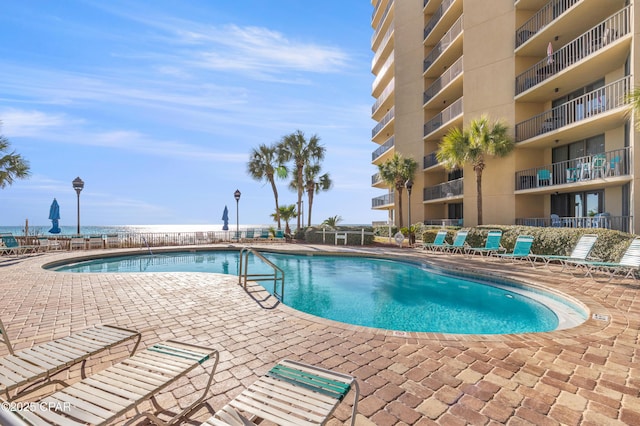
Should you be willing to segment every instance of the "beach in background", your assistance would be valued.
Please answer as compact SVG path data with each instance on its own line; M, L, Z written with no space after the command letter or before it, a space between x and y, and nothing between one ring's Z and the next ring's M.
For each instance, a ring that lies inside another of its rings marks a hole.
M171 224L167 225L130 225L80 226L80 235L132 234L141 233L169 233L192 232L213 232L222 231L223 224L198 224L182 225ZM61 233L57 234L50 234L51 224L45 225L30 225L28 229L28 235L37 236L49 236L76 235L77 226L60 226ZM25 236L25 225L19 226L0 226L0 233L11 233L17 236ZM263 224L259 225L249 224L241 224L239 227L241 231L254 228L267 229L275 226L275 224ZM229 231L236 231L236 224L229 224Z

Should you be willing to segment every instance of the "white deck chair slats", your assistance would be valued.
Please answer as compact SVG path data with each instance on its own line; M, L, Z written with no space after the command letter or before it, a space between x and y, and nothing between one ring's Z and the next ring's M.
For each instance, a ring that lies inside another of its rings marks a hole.
M135 343L131 353L135 352L141 337L137 331L106 325L97 326L91 329L78 332L69 336L19 351L14 351L12 346L7 336L5 327L0 320L0 331L3 335L3 340L12 354L0 358L0 392L4 393L8 399L13 399L21 394L24 390L41 381L40 385L31 390L39 389L42 384L49 383L53 375L85 360L91 356L119 344L134 340ZM11 392L15 393L11 397Z
M348 392L355 390L351 424L355 423L359 390L357 382L354 378L348 375L293 361L283 360L274 366L270 371L255 382L215 414L206 424L214 426L225 425L240 426L253 425L254 419L262 419L279 425L290 426L324 425Z
M197 367L203 368L209 376L207 385L199 397L184 410L176 415L168 424L175 422L202 402L209 390L218 360L217 350L203 347L170 341L165 344L155 345L100 372L67 387L42 400L45 403L57 403L56 408L45 411L36 411L30 414L60 425L74 425L78 424L105 425L112 423L114 419L133 409ZM210 372L201 364L210 359L215 360ZM152 414L146 412L138 413L131 421L143 416L154 418ZM115 394L107 398L101 396L111 393Z

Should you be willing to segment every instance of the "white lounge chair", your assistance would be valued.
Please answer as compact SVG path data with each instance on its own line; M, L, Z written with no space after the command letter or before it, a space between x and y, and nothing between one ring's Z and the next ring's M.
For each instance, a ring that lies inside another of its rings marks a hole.
M280 425L299 426L324 425L337 407L351 389L355 389L351 425L355 424L359 391L358 383L352 376L289 360L282 360L267 373L202 424L208 426L244 426L255 425L260 419Z
M0 394L5 394L5 399L10 400L55 382L52 376L69 368L74 365L84 361L93 355L130 340L136 339L131 355L135 352L141 337L140 332L108 325L101 325L72 334L66 337L19 351L14 350L3 324L0 320L0 341L6 345L10 354L0 358Z

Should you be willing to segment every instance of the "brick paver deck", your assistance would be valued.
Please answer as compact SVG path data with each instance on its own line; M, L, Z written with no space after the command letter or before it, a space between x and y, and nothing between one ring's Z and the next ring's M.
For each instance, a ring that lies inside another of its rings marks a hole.
M54 339L95 324L115 324L143 331L143 347L172 337L215 347L222 355L208 401L184 423L196 425L235 396L282 358L295 359L355 375L362 387L357 425L479 425L498 424L521 425L640 425L640 284L627 280L599 283L522 264L516 265L410 250L386 250L388 254L417 257L429 262L500 274L558 290L581 301L592 313L607 316L605 321L592 318L574 329L545 333L501 336L469 336L426 333L397 333L347 325L320 319L278 304L256 285L247 293L237 285L237 277L198 273L75 274L42 270L45 263L79 255L75 253L50 253L17 260L0 256L0 314L17 349ZM170 413L185 405L205 383L205 377L193 373L159 396L158 404ZM91 360L87 365L89 373L103 369L127 355L125 348L117 348L103 357ZM349 420L351 406L346 402L339 407L329 425L341 425ZM278 248L321 250L336 248L284 245ZM67 374L69 383L79 379L81 371L76 367ZM353 247L346 250L366 251Z

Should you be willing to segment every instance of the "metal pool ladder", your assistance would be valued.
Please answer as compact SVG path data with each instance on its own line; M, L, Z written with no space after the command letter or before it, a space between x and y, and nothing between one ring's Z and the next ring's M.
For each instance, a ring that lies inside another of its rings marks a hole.
M239 279L239 285L242 285L246 291L248 281L268 281L273 280L273 294L279 301L283 302L284 294L284 286L285 278L284 271L263 256L262 254L250 247L243 247L240 252L239 267L238 273ZM253 254L260 259L267 265L273 269L273 273L257 274L248 274L248 262L249 254ZM280 282L280 290L278 293L277 283Z

